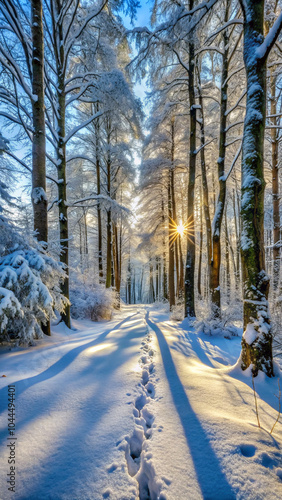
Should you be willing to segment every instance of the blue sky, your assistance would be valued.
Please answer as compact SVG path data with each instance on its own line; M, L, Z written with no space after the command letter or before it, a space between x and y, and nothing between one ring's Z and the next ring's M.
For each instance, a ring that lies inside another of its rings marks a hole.
M122 16L124 23L125 27L132 30L132 27L137 27L137 26L141 27L150 25L150 19L153 2L152 0L140 0L141 7L138 9L136 18L132 26L129 16ZM144 101L145 94L148 89L146 85L146 79L144 79L139 83L135 83L134 87L134 91L137 97ZM134 48L133 51L134 53Z

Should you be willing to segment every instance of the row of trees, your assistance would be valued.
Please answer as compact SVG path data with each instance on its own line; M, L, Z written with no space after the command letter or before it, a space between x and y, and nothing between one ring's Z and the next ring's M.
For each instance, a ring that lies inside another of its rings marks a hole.
M94 280L96 270L100 284L110 289L114 287L119 298L123 271L127 302L145 300L168 299L171 307L184 300L186 317L194 318L197 311L197 294L210 302L210 321L221 321L223 290L239 299L242 278L244 328L242 358L242 368L252 365L254 376L260 369L273 376L272 347L273 334L269 314L269 278L266 272L265 251L265 232L268 243L268 269L272 275L272 306L279 297L281 229L280 223L279 180L281 50L279 38L282 22L279 0L219 0L179 2L165 0L153 3L152 28L135 28L129 34L136 43L137 55L131 62L125 30L117 13L121 10L134 15L138 2L99 1L91 3L72 0L32 0L22 1L0 0L0 115L10 140L9 145L1 138L4 156L17 164L17 174L27 172L32 178L32 196L34 227L38 240L53 250L59 234L59 258L66 272L61 288L67 304L61 318L70 326L69 271L73 277L80 267L85 284ZM124 69L126 65L134 76L148 74L151 87L149 133L144 140L143 157L139 179L140 213L137 221L132 221L128 209L131 201L135 174L133 167L135 138L141 138L140 125L142 114L139 103L132 94L132 84ZM130 222L142 232L142 242L134 254L135 242ZM145 250L149 256L148 266L136 266L140 252ZM265 231L265 185L267 189L267 226Z
M272 334L268 301L270 281L266 271L265 255L264 204L266 180L272 200L271 266L274 303L279 297L281 230L279 201L280 87L281 49L278 39L282 23L279 2L232 0L201 2L190 0L189 6L164 0L154 4L152 21L153 29L137 28L133 31L139 45L139 52L132 64L134 71L142 71L150 60L150 81L153 89L151 97L150 134L145 141L143 167L146 173L142 186L153 207L153 230L146 232L146 243L157 249L158 261L162 262L163 297L169 296L171 308L182 294L184 273L185 316L194 318L196 309L196 289L201 295L205 276L202 272L203 262L207 269L205 282L211 307L210 322L222 318L222 291L225 283L230 297L231 263L234 271L234 291L240 300L240 275L242 276L244 332L242 344L242 369L252 365L254 376L261 370L273 376L272 349ZM184 232L187 237L186 246L178 235ZM222 255L223 247L225 252L224 273ZM241 180L240 198L238 201L238 186ZM159 281L159 262L155 266ZM168 246L169 235L174 242ZM241 173L237 169L241 161Z
M124 206L128 193L123 194L124 185L128 186L132 177L131 157L132 153L130 142L135 140L140 134L141 107L132 94L132 86L123 69L129 61L129 48L124 36L124 28L117 13L120 9L133 16L137 5L136 1L124 2L99 1L90 3L76 0L24 1L0 0L0 59L1 69L0 96L1 104L0 115L10 140L9 147L5 146L5 155L13 161L18 172L25 171L31 176L32 184L33 226L37 239L48 247L48 229L52 237L48 249L52 250L52 243L58 239L54 234L59 230L59 257L66 272L60 291L67 300L62 319L70 328L69 280L70 260L69 256L70 228L75 232L78 225L80 236L80 255L88 254L88 221L97 226L97 234L94 242L99 271L99 281L109 288L114 284L119 297L120 289L122 231L128 212ZM51 332L48 325L45 333Z

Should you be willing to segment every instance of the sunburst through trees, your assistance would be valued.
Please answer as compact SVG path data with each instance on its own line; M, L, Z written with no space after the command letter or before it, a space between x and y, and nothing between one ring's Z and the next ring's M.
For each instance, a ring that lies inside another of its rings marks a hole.
M181 238L185 236L187 239L194 234L194 230L193 223L192 221L188 219L184 225L181 221L178 225L172 218L168 218L170 219L169 226L169 244L171 247L178 237L182 237Z

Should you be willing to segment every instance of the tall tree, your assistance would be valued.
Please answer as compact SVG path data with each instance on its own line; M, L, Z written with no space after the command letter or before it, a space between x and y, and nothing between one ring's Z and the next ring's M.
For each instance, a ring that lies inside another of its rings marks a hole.
M242 342L241 364L243 371L251 365L254 377L260 370L273 377L272 335L268 301L269 279L265 270L264 231L264 194L265 184L263 164L264 158L264 142L266 107L266 64L269 53L277 39L282 27L282 12L276 21L266 37L264 39L264 15L265 1L240 0L244 18L244 60L247 78L247 98L242 157L241 216L242 223L241 246L243 285L244 332Z
M44 43L42 11L42 0L31 0L31 18L32 40L32 91L34 98L32 102L33 129L32 152L32 198L34 214L34 229L37 233L38 240L47 243L48 239L47 199L46 190L46 150L44 99Z

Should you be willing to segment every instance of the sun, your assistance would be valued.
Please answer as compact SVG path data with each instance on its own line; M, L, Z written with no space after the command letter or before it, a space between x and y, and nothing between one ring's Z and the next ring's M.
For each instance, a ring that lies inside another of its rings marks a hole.
M193 222L188 220L184 225L182 221L178 224L171 218L169 217L170 221L169 226L169 245L171 246L176 240L179 236L181 238L185 236L189 239L189 235L190 236L194 235Z
M185 227L181 221L179 225L178 225L176 229L177 231L181 238L182 236L183 238L185 231Z

